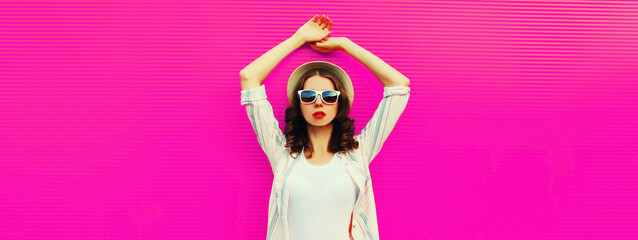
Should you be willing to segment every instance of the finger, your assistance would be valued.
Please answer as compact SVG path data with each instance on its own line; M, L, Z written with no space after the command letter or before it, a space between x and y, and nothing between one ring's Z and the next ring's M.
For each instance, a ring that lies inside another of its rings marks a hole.
M331 22L330 18L326 16L326 18L322 27L322 29L329 30L328 27Z
M328 30L331 30L333 23L331 20L329 21Z
M319 14L316 14L312 19L311 18L312 22L316 22L319 17Z
M322 28L322 30L327 28L328 25L330 20L329 19L327 16L323 19L325 20L323 21L321 26Z
M319 25L322 25L324 23L325 15L326 14L322 14L320 19L319 20Z

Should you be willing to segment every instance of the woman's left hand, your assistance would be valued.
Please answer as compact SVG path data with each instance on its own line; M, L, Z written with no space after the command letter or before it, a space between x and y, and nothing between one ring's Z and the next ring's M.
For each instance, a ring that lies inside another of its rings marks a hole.
M343 46L346 39L345 37L330 37L328 36L323 39L319 41L308 43L312 48L318 51L325 53L329 53L335 50L343 50Z

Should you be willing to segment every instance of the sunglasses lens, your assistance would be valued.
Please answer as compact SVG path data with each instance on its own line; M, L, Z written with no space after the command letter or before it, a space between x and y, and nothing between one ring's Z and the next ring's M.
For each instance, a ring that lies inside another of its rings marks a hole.
M336 103L338 99L338 95L336 91L324 91L322 95L323 100L327 103Z
M316 92L308 90L304 90L306 91L302 91L300 95L301 97L301 101L307 103L313 102L316 96Z

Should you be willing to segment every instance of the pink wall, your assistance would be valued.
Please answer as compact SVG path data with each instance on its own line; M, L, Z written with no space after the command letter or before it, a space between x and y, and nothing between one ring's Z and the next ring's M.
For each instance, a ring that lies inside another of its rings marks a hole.
M536 2L514 1L392 1L314 1L308 4L297 1L155 1L70 1L6 2L0 11L0 239L265 239L268 199L273 175L240 102L239 70L289 36L315 13L326 13L334 22L332 36L345 36L375 54L411 79L411 97L408 106L372 166L381 239L638 239L638 4L634 1L556 1ZM342 51L324 55L305 46L286 57L264 82L280 126L284 128L285 82L293 68L309 60L328 60L342 66L353 78L356 96L352 113L358 133L372 115L382 97L382 85L366 67Z

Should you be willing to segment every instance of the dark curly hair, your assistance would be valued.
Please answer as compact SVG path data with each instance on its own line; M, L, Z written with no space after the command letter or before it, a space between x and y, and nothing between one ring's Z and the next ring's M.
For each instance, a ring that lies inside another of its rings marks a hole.
M337 90L341 92L338 103L338 111L335 118L332 120L333 128L328 148L333 153L359 148L359 142L354 139L354 120L348 117L350 109L349 99L343 86L336 75L326 69L316 68L307 71L301 76L294 89L295 94L303 88L304 84L309 77L317 75L331 79ZM310 144L307 129L307 123L302 114L299 97L294 96L290 105L285 109L285 116L286 128L285 126L286 147L290 147L290 156L294 153L300 153L304 147L310 151L309 157L311 157L313 150Z

